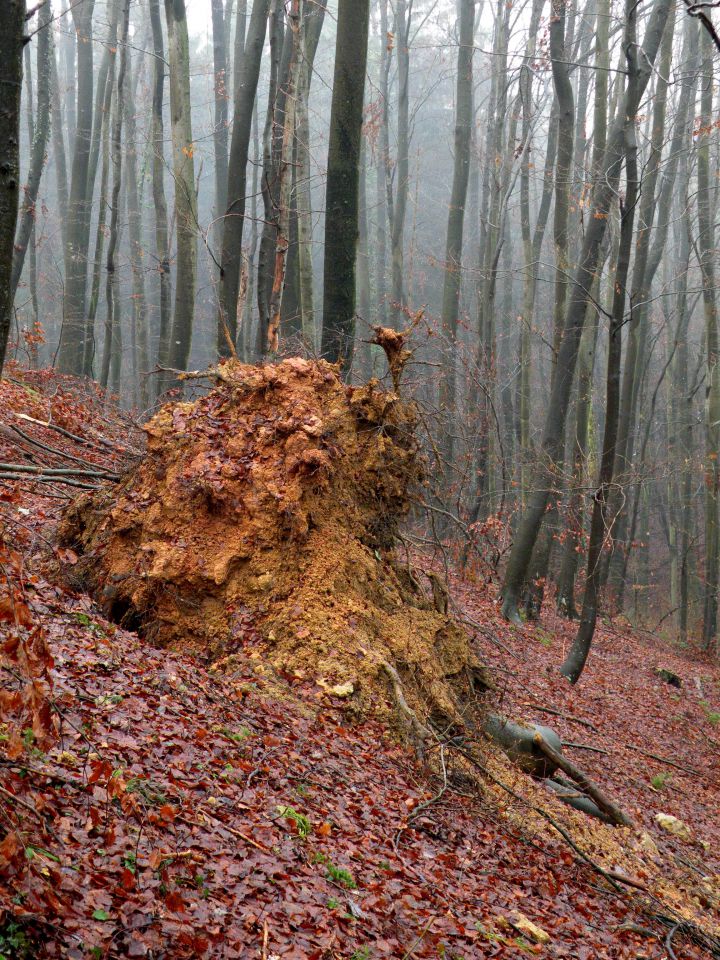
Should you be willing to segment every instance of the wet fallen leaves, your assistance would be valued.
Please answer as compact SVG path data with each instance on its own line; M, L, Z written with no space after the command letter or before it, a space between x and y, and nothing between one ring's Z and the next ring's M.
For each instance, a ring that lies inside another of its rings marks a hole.
M272 678L258 674L254 660L237 655L229 672L213 672L189 657L150 648L133 634L105 621L88 597L29 566L23 588L33 624L41 624L54 659L51 702L58 737L50 748L25 732L18 756L0 753L0 936L15 936L18 957L283 958L418 958L553 957L580 960L666 957L667 927L646 917L633 891L618 896L558 838L523 828L521 812L508 819L495 799L458 777L432 777L388 732L375 723L347 726L343 700L304 677ZM574 715L598 728L591 742L609 753L582 755L590 774L607 780L668 856L683 856L708 874L717 871L717 757L707 712L718 707L718 670L686 653L672 653L640 635L603 630L583 687L570 691L554 673L569 634L564 623L542 622L552 644L501 625L491 595L464 585L458 595L487 634L477 639L482 657L499 669L501 703L530 718L548 720L534 705ZM58 510L44 490L5 488L3 528L30 557L40 553L40 535ZM709 849L658 836L652 819L660 811L686 819ZM568 741L588 740L589 728L555 717L551 721ZM680 690L667 687L653 671L659 662L689 679ZM696 769L697 775L666 767L632 750L633 745ZM677 932L673 944L677 955L688 959L707 955ZM545 944L523 933L524 920L549 935ZM668 769L665 788L653 787L650 778ZM700 677L702 701L692 678Z

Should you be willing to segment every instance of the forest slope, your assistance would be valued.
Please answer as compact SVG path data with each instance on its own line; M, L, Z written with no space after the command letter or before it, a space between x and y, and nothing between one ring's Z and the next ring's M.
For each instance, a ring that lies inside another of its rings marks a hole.
M607 751L573 753L646 830L645 851L634 850L640 834L588 826L579 847L637 884L612 887L527 805L528 800L558 815L559 802L487 748L488 769L520 795L512 799L488 783L480 788L443 748L433 775L377 723L347 724L344 700L303 675L262 673L251 648L234 658L232 673L211 670L189 657L158 651L103 617L93 602L69 581L74 556L53 554L48 535L70 488L26 481L3 484L3 531L24 561L15 575L5 563L5 586L20 591L33 625L45 638L54 659L52 701L60 738L45 748L31 734L6 740L0 771L4 839L0 843L0 953L8 956L328 958L495 957L649 958L707 956L711 945L693 943L681 921L683 911L717 922L718 824L720 669L690 650L678 651L658 638L604 625L581 687L570 690L555 671L572 631L548 615L539 627L518 631L499 621L493 586L454 585L461 612L476 622L476 654L497 671L496 708L554 725L565 739ZM114 456L95 430L101 400L64 380L16 371L2 384L5 419L45 444L110 470ZM693 836L686 841L664 835L653 818L662 811L687 821ZM114 446L133 440L128 422L110 411L101 435ZM55 420L86 443L16 418L18 412L46 421L52 405ZM677 880L675 912L671 885L662 891L664 906L641 888L657 889L657 872ZM18 438L3 431L2 460L18 463ZM655 669L673 670L683 681L678 689L662 680ZM568 811L562 823L577 838L581 816ZM523 916L547 933L549 941L539 943ZM59 558L67 568L62 583L52 572Z

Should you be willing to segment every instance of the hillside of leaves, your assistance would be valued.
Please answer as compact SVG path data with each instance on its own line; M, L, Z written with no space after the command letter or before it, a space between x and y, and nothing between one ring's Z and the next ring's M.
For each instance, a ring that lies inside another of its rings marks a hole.
M470 774L446 743L425 765L378 722L349 723L344 699L299 671L266 674L251 643L239 646L230 670L213 670L182 654L159 651L104 617L73 573L78 556L55 545L54 531L63 511L80 489L110 482L142 448L140 429L91 388L67 378L12 368L0 387L3 414L0 438L2 717L0 764L0 956L94 958L381 958L699 958L717 954L720 798L720 668L694 651L619 623L603 625L581 685L572 689L556 674L573 629L546 610L540 624L517 630L499 620L495 586L452 579L457 615L472 623L476 656L495 671L494 708L556 727L574 758L626 808L637 828L615 830L563 809L555 798L486 746L487 781ZM684 839L662 832L655 819L658 813L675 815L689 826Z

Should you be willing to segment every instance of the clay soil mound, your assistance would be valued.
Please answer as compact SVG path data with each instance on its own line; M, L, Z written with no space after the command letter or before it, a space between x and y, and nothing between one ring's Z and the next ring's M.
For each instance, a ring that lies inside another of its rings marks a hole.
M372 383L360 388L347 387L329 363L291 359L257 368L230 361L217 368L216 387L199 400L166 405L146 424L147 455L120 485L81 498L67 511L59 539L80 554L78 568L111 619L135 628L150 641L232 667L233 660L252 660L259 670L310 678L363 713L388 716L398 708L397 688L391 681L395 669L412 710L437 724L458 723L485 680L465 633L434 605L418 579L395 555L398 522L409 512L408 490L421 481L413 406Z

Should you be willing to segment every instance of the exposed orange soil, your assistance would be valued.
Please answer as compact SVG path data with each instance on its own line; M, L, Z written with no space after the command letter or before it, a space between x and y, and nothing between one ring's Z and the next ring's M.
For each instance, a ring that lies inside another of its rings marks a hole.
M216 389L194 402L165 406L146 426L147 456L118 489L81 498L70 511L60 531L63 542L81 555L80 565L107 613L122 624L138 626L149 641L213 661L231 657L250 643L266 670L315 677L329 688L342 688L353 710L387 717L395 710L383 661L399 670L413 708L443 724L458 720L482 683L482 672L464 631L435 606L393 550L399 525L408 510L408 489L419 481L414 407L372 382L362 389L345 386L335 366L295 358L257 368L230 362L221 365Z
M4 654L31 630L42 636L55 659L50 697L56 732L51 746L28 735L0 740L0 935L18 922L35 957L288 958L296 960L528 957L616 960L706 957L713 947L696 945L681 919L691 917L711 934L718 925L718 756L715 714L720 713L720 669L706 658L625 628L603 626L581 685L571 690L556 672L573 628L545 610L542 624L519 631L499 621L495 585L452 584L460 611L480 624L467 657L493 665L498 687L484 705L553 726L568 740L601 747L607 754L571 753L635 819L638 829L614 829L572 812L467 729L465 733L490 771L519 795L513 799L493 782L472 777L449 745L433 749L428 770L377 720L356 722L363 689L377 691L384 712L393 707L387 680L376 671L361 675L360 695L337 696L332 687L350 677L347 640L332 654L337 673L296 665L294 650L321 650L323 641L308 636L306 646L265 635L270 611L244 623L236 651L208 669L206 640L196 642L200 660L183 651L160 650L105 618L98 604L82 592L89 576L71 548L51 548L54 525L72 488L26 482L0 485L2 530L23 563L3 570L0 591L13 589L27 611L22 622L0 621ZM0 383L5 408L46 420L56 411L85 444L30 424L33 437L104 468L118 469L129 424L110 409L100 427L101 399L52 375L16 372L17 384ZM423 629L450 622L411 584L379 538L368 543L381 584L396 582L400 601L414 593ZM414 706L423 707L423 691L380 625L374 638L384 657L395 656ZM1 459L64 461L2 432ZM693 833L688 841L667 836L653 820L658 811L684 818ZM614 890L582 858L582 854L640 884ZM517 927L518 911L551 936L543 945ZM580 856L527 803L542 807L576 843ZM680 690L667 686L654 671L663 665L683 678ZM695 771L680 770L631 750L633 745ZM313 542L311 530L305 539L282 541L289 555ZM134 522L141 508L130 498L132 478L121 487ZM275 649L288 656L289 669L268 665ZM455 699L458 687L432 674ZM668 774L661 787L651 781L659 773ZM543 711L567 713L569 721Z

